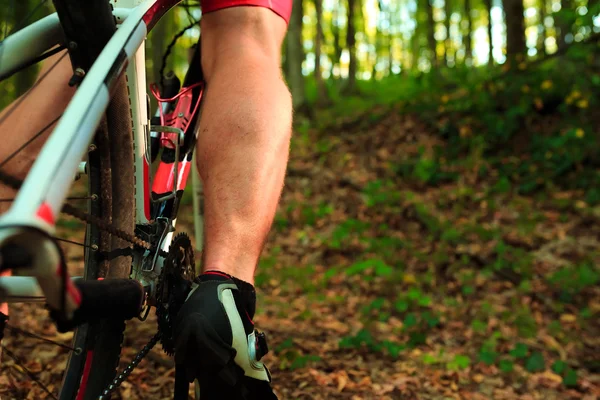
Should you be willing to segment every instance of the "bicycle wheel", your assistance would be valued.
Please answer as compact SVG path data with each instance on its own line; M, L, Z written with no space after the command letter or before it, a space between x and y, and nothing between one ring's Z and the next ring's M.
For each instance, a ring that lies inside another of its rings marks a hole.
M96 148L89 156L89 168L88 172L90 193L97 194L99 198L90 207L91 214L112 221L112 225L128 232L133 232L134 226L133 148L126 83L123 77L97 133L95 142ZM60 399L96 399L114 378L119 361L125 326L125 321L106 320L82 326L76 330L72 347L82 349L82 353L72 353L63 380ZM130 275L131 255L121 255L111 260L103 259L102 254L106 255L129 247L94 226L89 224L86 235L86 241L89 246L96 244L99 251L93 251L88 247L86 255L84 279L112 278L126 278Z
M114 227L133 234L135 219L132 122L125 76L119 82L97 131L94 142L95 148L88 156L88 171L89 193L98 196L98 200L90 202L89 210L91 214L111 223ZM119 361L125 326L125 321L104 320L79 327L74 336L73 347L82 349L81 353L72 352L63 379L60 399L96 399L114 378ZM55 5L66 35L77 38L78 47L83 49L71 63L80 67L89 68L117 28L110 3L106 0L82 1L56 0ZM129 249L129 245L92 225L87 226L84 279L117 278L129 278L131 267L131 253L123 250ZM90 250L93 245L98 246L98 251Z

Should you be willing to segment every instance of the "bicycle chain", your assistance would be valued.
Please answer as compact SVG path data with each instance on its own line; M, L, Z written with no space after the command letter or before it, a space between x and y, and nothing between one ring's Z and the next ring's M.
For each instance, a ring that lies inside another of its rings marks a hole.
M152 249L152 244L129 233L115 227L103 220L97 217L84 212L69 204L64 204L61 212L81 220L84 222L95 225L100 229L130 243L148 250ZM0 181L14 190L18 191L24 181L7 174L0 170ZM167 253L162 254L161 250L161 256L166 256Z
M98 400L102 400L109 399L111 394L124 382L139 363L157 343L161 337L161 333L157 332L153 337L135 357L131 363L111 382L98 399Z
M152 250L152 244L129 233L115 227L100 218L84 212L68 204L64 204L61 212L98 227L99 229L109 233L132 244L148 250ZM161 332L157 332L152 338L125 368L108 386L103 392L99 399L100 400L109 398L111 393L115 391L127 378L140 362L156 344L162 336ZM0 181L14 190L18 191L22 185L23 181L0 170ZM161 249L158 249L159 255L165 257L169 254Z

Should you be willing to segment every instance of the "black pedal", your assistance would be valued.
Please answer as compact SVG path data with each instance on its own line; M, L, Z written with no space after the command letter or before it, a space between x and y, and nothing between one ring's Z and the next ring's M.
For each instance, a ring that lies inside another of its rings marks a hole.
M264 332L257 332L256 337L256 357L259 362L262 357L264 357L269 351L268 345L267 343L266 336Z

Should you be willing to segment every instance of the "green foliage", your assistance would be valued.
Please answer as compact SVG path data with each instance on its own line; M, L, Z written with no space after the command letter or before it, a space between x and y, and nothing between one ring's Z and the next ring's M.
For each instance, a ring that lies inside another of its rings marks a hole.
M479 333L482 334L486 332L487 328L487 323L477 319L476 319L472 321L471 326L471 327L475 333Z
M392 260L396 261L395 255L405 246L405 242L401 239L394 237L385 236L381 237L368 237L363 239L368 243L368 250L373 253L378 254L383 257L387 260ZM387 232L383 229L381 229L382 232Z
M439 136L446 141L445 156L450 162L442 165L438 158L420 153L418 158L396 167L404 179L431 184L440 180L438 174L453 170L450 166L471 163L478 166L483 177L490 168L499 171L498 177L489 191L500 194L515 190L519 194L532 194L550 185L557 185L570 189L586 190L586 201L592 204L600 203L600 194L596 188L600 186L600 174L595 167L600 156L600 136L595 134L592 115L598 99L593 93L600 84L600 77L589 68L592 47L570 46L567 55L540 64L534 68L493 77L486 73L478 75L472 69L466 79L458 79L459 73L446 74L434 83L435 88L424 88L414 101L405 102L405 110L419 114L425 120L436 121L433 125L439 129ZM551 115L559 116L560 120L549 127L539 123ZM569 22L574 9L562 9L557 15ZM483 156L487 166L477 165ZM457 177L448 175L441 180Z
M74 230L81 229L85 224L81 221L76 219L68 218L61 218L56 222L57 227L65 228L70 230Z
M347 336L341 339L339 343L339 348L359 348L364 345L368 348L372 350L379 350L379 348L376 341L368 330L364 329L360 329L354 336Z
M310 226L314 226L317 222L319 220L329 215L333 212L333 206L325 201L319 203L317 207L315 207L309 204L305 204L299 205L301 212L302 219L303 223Z
M507 373L509 373L513 371L514 366L514 362L510 360L504 359L499 361L499 368L502 372Z
M568 369L563 377L563 382L565 386L569 387L573 387L577 385L577 375L576 371L572 369Z
M484 346L481 350L478 356L479 360L480 361L488 365L492 365L495 363L498 356L498 353Z
M535 337L537 334L538 327L534 317L528 307L523 307L516 311L514 319L514 324L516 325L519 336L524 338L528 338Z
M551 367L552 371L559 375L563 376L563 384L568 387L573 387L577 385L577 375L576 371L569 367L567 363L562 360L558 360L553 363Z
M345 247L351 240L357 237L361 236L362 233L370 227L369 223L355 219L350 218L335 227L328 241L328 245L333 248L338 249Z
M309 363L321 361L321 357L314 355L306 354L302 354L298 349L292 338L288 338L281 343L275 348L275 353L280 357L280 368L285 370L286 369L293 370L306 367Z
M345 271L348 276L360 274L366 272L367 270L371 270L375 276L383 276L383 277L391 275L393 272L393 268L380 259L366 259L368 260L359 261L349 266Z
M437 148L434 155L427 155L423 148L419 148L419 156L407 160L402 163L393 165L394 171L401 176L404 181L414 182L432 186L444 183L457 181L460 176L457 172L449 171L447 165L443 165L441 159L444 155L443 150Z
M543 356L541 352L536 351L532 353L530 357L527 360L525 365L526 369L530 372L534 372L543 371L545 368L545 361Z
M591 263L584 262L575 266L564 267L551 274L548 279L553 284L561 291L561 299L564 301L571 301L573 296L589 287L592 287L600 281L600 274Z
M393 182L388 180L375 180L370 182L364 187L363 198L365 203L368 207L372 207L380 205L394 205L401 199L401 194L398 190Z
M497 271L506 270L511 270L517 272L526 277L531 275L531 268L532 258L531 254L524 249L507 245L503 240L499 240L495 247L496 255L492 268Z
M567 368L568 367L567 363L561 360L558 360L554 362L551 367L552 371L558 374L562 374Z
M529 349L528 348L525 344L521 343L516 343L515 347L511 350L509 354L515 358L518 359L522 359L526 357L528 353Z
M369 304L364 307L363 307L362 311L365 315L366 314L372 311L381 311L386 303L386 299L381 297L375 299Z
M313 362L317 362L321 360L321 357L316 355L301 355L294 358L289 368L291 370L302 368L304 368L308 363Z
M447 369L452 371L456 371L465 369L469 367L471 361L469 356L463 355L456 355L453 360L447 363L446 366Z

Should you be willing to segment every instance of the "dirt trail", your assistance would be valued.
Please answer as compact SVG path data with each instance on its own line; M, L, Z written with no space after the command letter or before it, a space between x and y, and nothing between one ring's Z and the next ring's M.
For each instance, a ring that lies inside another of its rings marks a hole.
M344 126L344 130L323 138L315 132L296 135L287 181L278 214L257 275L258 303L257 327L268 334L271 351L267 358L280 399L548 399L596 399L600 394L598 370L600 343L598 287L585 285L566 302L561 301L560 283L550 281L565 264L600 261L600 221L575 206L577 193L552 193L544 201L489 191L493 182L476 174L478 165L444 166L445 178L431 186L409 177L430 172L427 161L437 145L444 145L414 118L393 113L366 127ZM170 399L173 376L172 363L157 346L121 388L120 397L126 399ZM7 345L55 392L67 358L62 350L27 338L9 338ZM12 361L4 358L0 378L1 399L45 399L45 393L25 378ZM68 343L68 335L57 335L40 306L26 306L15 314L20 327ZM123 359L129 361L155 331L153 315L146 323L130 322ZM179 221L182 230L193 233L190 212ZM568 388L562 381L568 370L576 371L575 385ZM570 205L556 209L556 199L573 199Z

